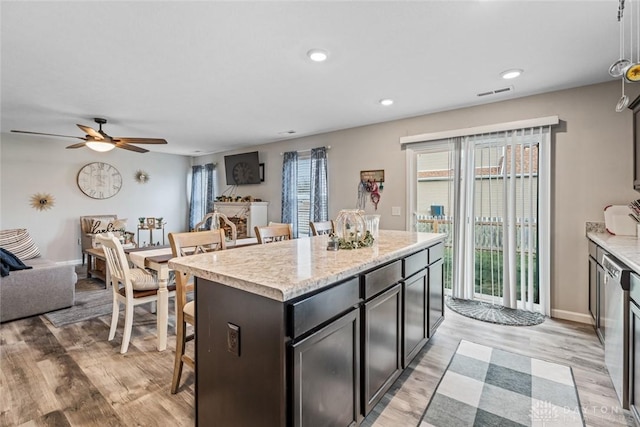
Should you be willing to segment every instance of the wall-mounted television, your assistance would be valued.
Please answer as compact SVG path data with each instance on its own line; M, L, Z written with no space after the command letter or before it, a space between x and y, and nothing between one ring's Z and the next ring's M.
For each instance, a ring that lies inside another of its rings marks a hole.
M225 165L226 181L227 185L235 185L260 184L260 167L258 151L246 153L224 156Z

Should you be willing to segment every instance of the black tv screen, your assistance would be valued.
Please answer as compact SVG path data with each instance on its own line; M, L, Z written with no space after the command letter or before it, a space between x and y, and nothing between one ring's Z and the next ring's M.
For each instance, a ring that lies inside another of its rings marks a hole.
M258 153L257 151L251 152L234 155L224 156L225 164L226 181L227 185L260 184L260 170Z

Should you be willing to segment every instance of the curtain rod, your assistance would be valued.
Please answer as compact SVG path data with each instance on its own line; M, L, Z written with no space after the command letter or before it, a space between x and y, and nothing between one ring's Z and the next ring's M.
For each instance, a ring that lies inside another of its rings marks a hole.
M296 150L297 154L298 153L310 152L312 150L310 149L306 149L304 150ZM325 149L330 150L331 148L331 146L327 146L323 148L327 148ZM281 152L280 153L281 156L285 153Z

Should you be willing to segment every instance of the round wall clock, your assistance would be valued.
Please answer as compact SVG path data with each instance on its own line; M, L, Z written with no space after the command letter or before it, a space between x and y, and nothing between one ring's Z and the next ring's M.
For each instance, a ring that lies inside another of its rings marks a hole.
M250 164L246 162L240 162L235 164L232 171L234 179L236 184L243 184L252 183L254 180L254 173L252 169Z
M95 199L106 199L112 197L118 193L122 186L122 177L118 170L113 166L107 163L99 162L94 162L86 165L81 168L77 177L77 184L81 191L88 196Z

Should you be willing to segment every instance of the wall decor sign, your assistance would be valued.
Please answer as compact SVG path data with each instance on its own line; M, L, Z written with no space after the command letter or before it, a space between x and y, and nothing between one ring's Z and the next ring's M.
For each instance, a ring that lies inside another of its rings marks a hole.
M384 170L367 170L363 171L360 171L360 180L364 182L370 181L373 182L377 182L379 183L384 182L385 178L384 177Z

